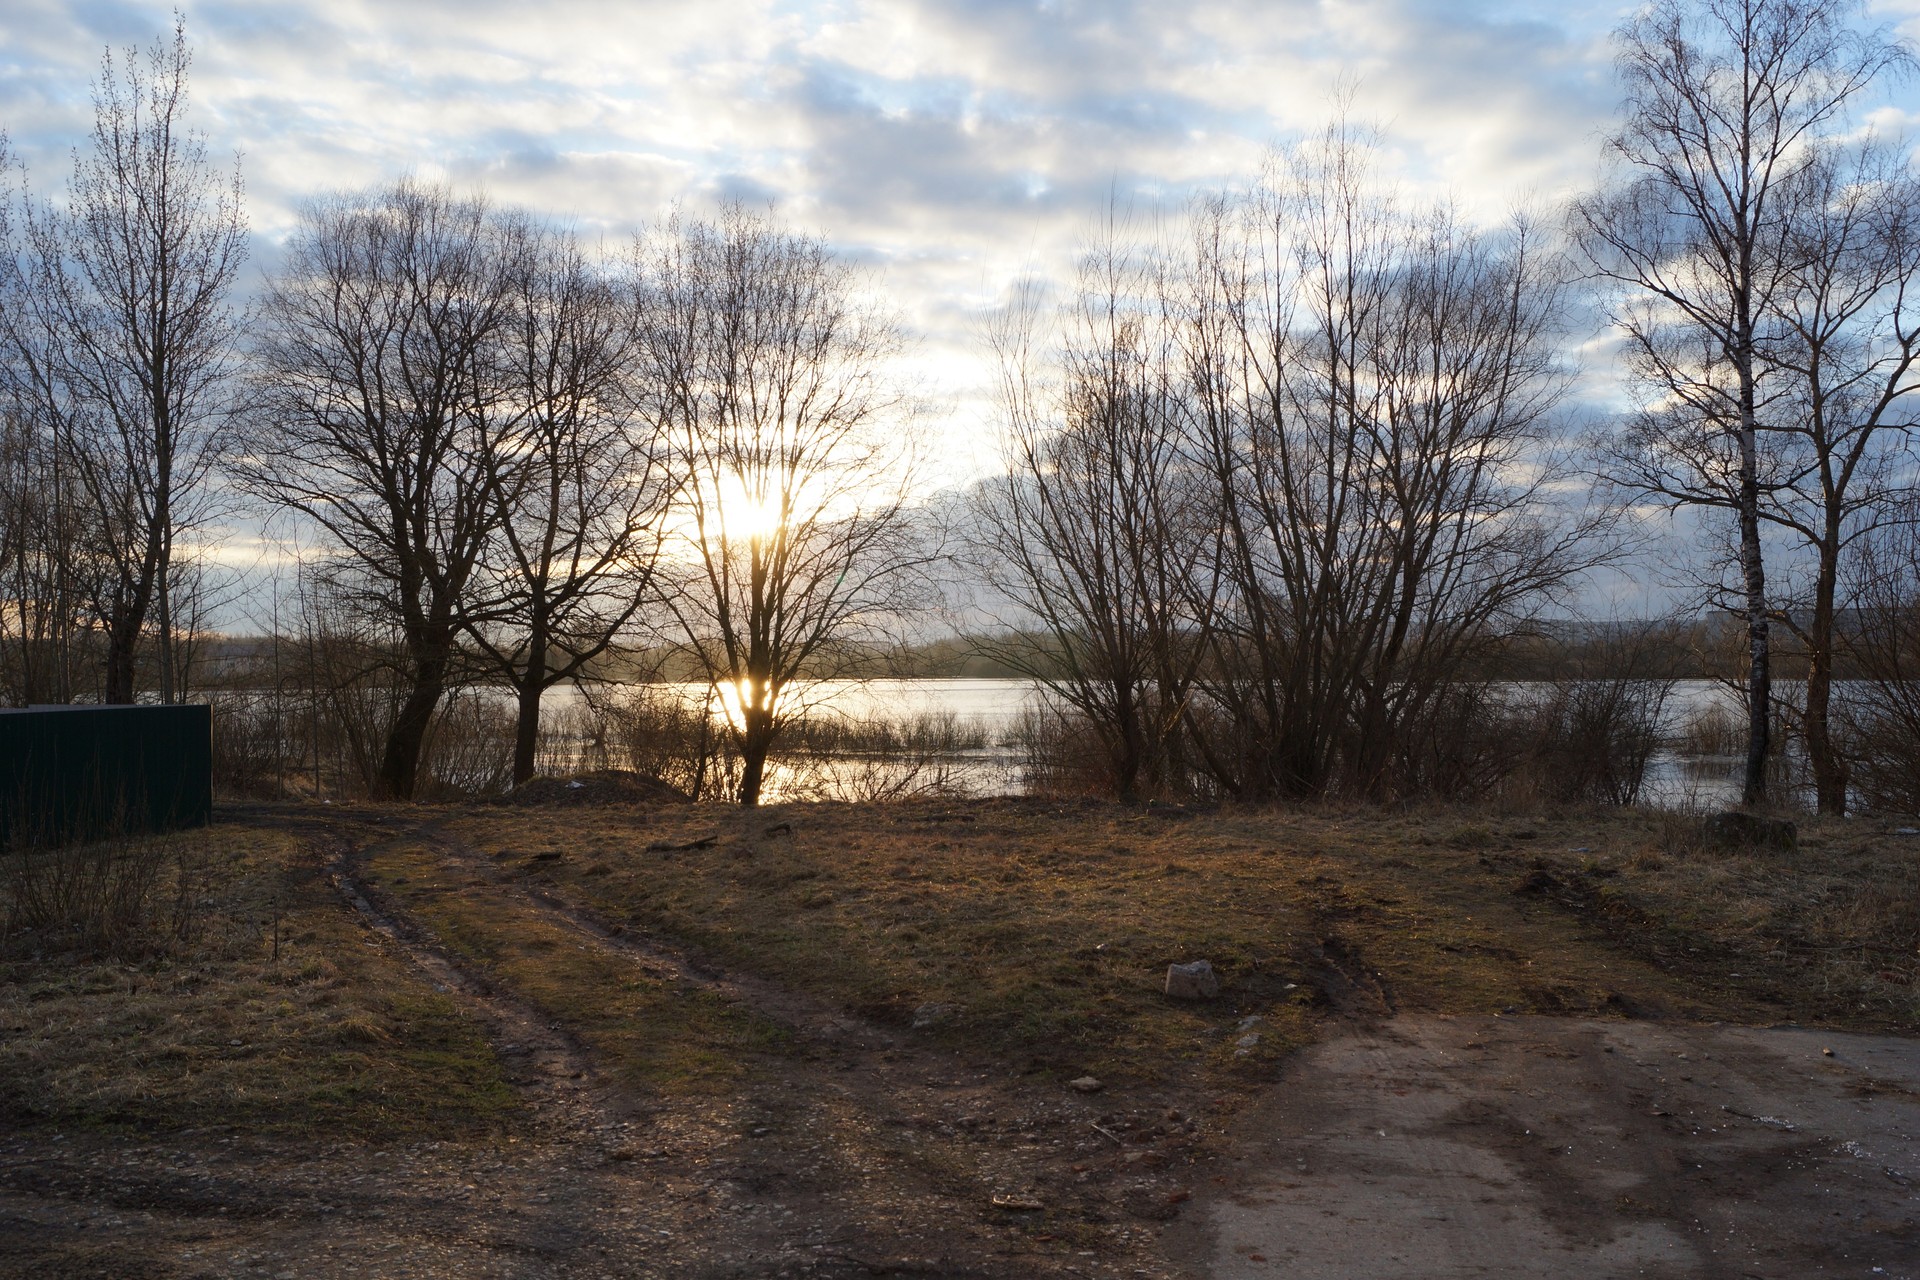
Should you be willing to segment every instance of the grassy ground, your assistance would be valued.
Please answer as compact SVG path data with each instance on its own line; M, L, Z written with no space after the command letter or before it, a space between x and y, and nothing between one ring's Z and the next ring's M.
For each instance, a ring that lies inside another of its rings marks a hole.
M1920 844L1869 822L1807 822L1796 853L1704 849L1694 822L1658 814L1590 813L1492 818L1454 813L1236 811L1176 816L1106 805L1063 807L1007 799L966 805L797 806L744 814L708 810L530 813L478 808L449 817L447 829L490 854L502 872L530 877L613 921L686 941L717 959L901 1026L929 1004L953 1010L930 1034L1022 1066L1145 1081L1194 1064L1220 1080L1260 1074L1273 1056L1314 1037L1327 1018L1405 1011L1589 1013L1911 1030L1920 926ZM1207 957L1226 983L1221 1001L1183 1006L1159 994L1167 964ZM1235 1018L1262 1016L1260 1044L1241 1054Z
M62 948L58 929L9 937L0 961L0 1114L9 1122L158 1129L228 1126L266 1133L354 1136L461 1135L491 1130L513 1102L480 1030L345 909L310 842L286 831L226 826L131 846L115 856L163 863L148 918L108 954L83 956ZM17 889L21 868L8 859L3 883ZM186 912L175 912L185 872Z
M780 1045L777 1030L707 992L682 987L616 953L584 946L576 933L523 897L489 892L486 883L428 839L402 837L375 847L365 859L362 876L381 901L423 926L463 967L476 970L562 1024L601 1061L611 1065L618 1084L645 1095L715 1094L741 1072L748 1056Z
M1630 812L1525 815L1247 810L1194 814L997 799L969 804L806 805L744 813L716 809L410 810L490 861L487 879L426 839L397 838L368 847L362 870L368 886L425 925L449 952L554 1016L629 1088L668 1097L720 1089L755 1056L783 1052L782 1035L754 1014L590 949L519 897L485 892L486 883L520 883L821 1003L906 1028L920 1010L928 1039L1020 1072L1223 1088L1265 1077L1277 1056L1320 1035L1328 1020L1401 1011L1575 1013L1914 1030L1920 920L1920 842L1873 821L1805 821L1798 852L1711 851L1688 820ZM207 879L193 940L84 961L16 935L0 964L0 1107L13 1122L171 1127L237 1124L272 1133L476 1134L508 1122L514 1097L480 1031L341 903L310 840L270 813L193 836ZM1167 964L1209 958L1226 984L1219 1001L1182 1005L1159 993Z

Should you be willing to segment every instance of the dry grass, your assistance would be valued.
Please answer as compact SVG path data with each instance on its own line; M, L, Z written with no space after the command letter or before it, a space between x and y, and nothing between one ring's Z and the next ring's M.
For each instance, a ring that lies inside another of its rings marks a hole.
M934 1034L1026 1067L1148 1079L1196 1062L1226 1078L1312 1036L1326 1016L1408 1011L1662 1014L1709 1019L1904 1027L1913 1005L1913 858L1895 838L1809 831L1802 856L1664 852L1659 818L1604 810L1549 817L1256 810L1167 817L1121 806L998 802L791 806L744 815L728 811L593 812L558 837L542 814L474 814L450 824L507 868L537 849L565 855L536 867L560 891L615 919L685 939L721 960L903 1026L927 1003L957 1010ZM1167 963L1208 957L1227 982L1220 1002L1176 1005L1158 993ZM1260 1048L1244 1059L1233 1052L1234 1019L1255 1014L1267 1019ZM647 845L713 832L722 838L706 849L648 853Z
M331 890L305 841L286 833L224 826L172 838L210 868L194 939L135 963L30 949L31 939L15 939L14 958L0 965L0 1114L10 1121L157 1128L240 1126L256 1131L350 1135L469 1133L498 1123L513 1103L493 1056L475 1026L368 933ZM0 860L0 890L19 869L16 861Z
M646 1093L713 1092L742 1071L749 1054L778 1040L772 1028L710 994L675 982L657 966L585 945L575 932L524 900L489 891L429 843L401 841L385 845L367 860L367 885L430 931L439 945L567 1027L624 1086ZM539 823L550 831L553 815L543 813Z
M1271 1075L1272 1061L1340 1019L1401 1011L1577 1013L1910 1030L1920 1009L1920 841L1867 821L1805 821L1798 853L1712 851L1692 819L1630 812L1234 810L1200 812L1011 800L797 805L748 812L700 807L440 810L429 816L495 863L482 875L427 839L399 838L366 852L367 882L454 953L559 1022L627 1086L644 1094L721 1097L787 1043L767 1022L637 959L592 946L507 886L528 883L818 1002L905 1028L927 1004L952 1010L920 1035L1013 1070L1230 1089ZM0 966L0 1115L68 1124L235 1125L285 1132L472 1132L502 1123L515 1104L478 1029L338 902L304 841L272 827L219 826L204 835L221 870L201 941L133 965L48 954ZM1221 971L1225 992L1206 1004L1172 1003L1159 992L1166 965L1205 956ZM1260 1042L1242 1053L1240 1020L1255 1014ZM649 850L712 833L709 847Z

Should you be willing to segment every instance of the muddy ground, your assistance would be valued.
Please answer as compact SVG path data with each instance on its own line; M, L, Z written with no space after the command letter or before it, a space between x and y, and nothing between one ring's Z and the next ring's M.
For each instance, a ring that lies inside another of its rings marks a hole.
M263 819L299 826L369 947L390 953L482 1027L519 1100L514 1123L479 1138L383 1144L258 1136L227 1124L150 1132L24 1123L0 1126L0 1277L194 1278L205 1277L1003 1277L1920 1276L1920 1064L1903 1038L1695 1024L1683 1018L1475 1016L1398 1012L1380 973L1318 945L1302 978L1324 987L1321 1043L1278 1059L1224 1097L1214 1076L1168 1073L1090 1086L822 999L809 983L730 969L677 938L606 919L538 878L511 872L427 815L327 817L287 810ZM726 1085L684 1095L632 1087L583 1030L446 942L366 870L400 843L429 851L463 898L538 924L582 954L693 1001L716 1001L773 1030Z
M1850 1276L1913 1280L1920 1272L1920 1058L1913 1040L1815 1031L1526 1018L1402 1018L1313 1047L1294 1057L1262 1102L1242 1119L1168 1249L1196 1274L1230 1280L1247 1278L1415 1280L1520 1276L1702 1278Z

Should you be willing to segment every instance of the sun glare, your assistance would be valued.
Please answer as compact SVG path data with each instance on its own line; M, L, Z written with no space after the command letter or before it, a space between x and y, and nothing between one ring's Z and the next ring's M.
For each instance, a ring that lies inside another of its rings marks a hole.
M718 504L719 529L729 540L754 540L763 539L778 531L783 523L780 495L776 492L755 495L738 476L729 476L722 482Z
M749 677L742 677L736 680L722 683L718 686L720 704L730 726L736 729L744 729L746 722L746 711L757 706L767 709L775 697L765 681L760 682L756 693L756 683Z

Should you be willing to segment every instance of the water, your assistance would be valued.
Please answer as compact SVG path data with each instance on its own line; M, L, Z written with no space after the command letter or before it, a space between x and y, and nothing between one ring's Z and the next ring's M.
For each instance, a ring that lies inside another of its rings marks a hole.
M1641 803L1653 807L1688 810L1717 810L1736 806L1741 799L1744 764L1742 756L1684 756L1672 750L1661 750L1650 759L1642 785ZM1686 724L1718 707L1744 722L1744 712L1734 692L1718 682L1703 680L1677 681L1663 706L1661 734L1671 741Z
M1022 788L1020 757L1012 735L1021 713L1043 706L1042 686L1029 679L932 679L823 680L804 683L790 690L790 705L856 722L871 719L899 721L924 716L952 715L963 727L976 729L988 745L942 758L939 774L923 772L922 782L974 795L1017 794ZM1640 802L1655 807L1697 810L1727 808L1739 800L1742 759L1736 756L1684 756L1664 749L1649 762ZM769 775L768 795L858 795L884 784L872 775L880 765L870 759L846 761L812 760L802 772L776 766ZM1739 716L1740 705L1731 691L1714 681L1677 681L1663 706L1661 732L1671 739L1689 722L1715 706ZM708 687L702 683L658 685L693 708L708 705ZM549 706L563 705L577 695L557 690L549 696Z

